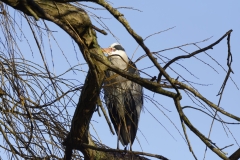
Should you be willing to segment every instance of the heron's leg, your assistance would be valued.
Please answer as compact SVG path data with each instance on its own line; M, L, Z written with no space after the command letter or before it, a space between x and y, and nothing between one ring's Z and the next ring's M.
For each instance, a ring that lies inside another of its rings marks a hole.
M121 125L119 123L118 127L117 140L117 149L119 149L119 141L120 139L119 138Z
M132 151L132 147L131 136L131 126L129 124L127 128L128 128L128 135L130 147L130 151Z
M131 125L129 125L128 128L128 133L129 137L128 135L129 139L129 141L130 149L129 147L130 151L132 151L132 147L131 136ZM132 158L133 155L131 153L131 160L133 160L133 156Z

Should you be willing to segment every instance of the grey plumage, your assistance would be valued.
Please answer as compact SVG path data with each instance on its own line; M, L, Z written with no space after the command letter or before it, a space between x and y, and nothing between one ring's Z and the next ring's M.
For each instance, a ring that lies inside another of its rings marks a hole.
M130 150L135 138L138 128L138 124L143 103L143 91L142 86L127 79L111 71L106 71L106 79L104 83L104 97L108 110L110 118L114 126L116 132L118 136L118 143L119 139L123 145L126 146L130 143ZM108 57L112 64L123 70L125 70L128 72L139 76L139 72L137 69L135 64L130 60L128 58L123 48L119 44L115 43L109 48L113 48L111 54L110 52ZM119 144L117 144L117 148L119 148Z

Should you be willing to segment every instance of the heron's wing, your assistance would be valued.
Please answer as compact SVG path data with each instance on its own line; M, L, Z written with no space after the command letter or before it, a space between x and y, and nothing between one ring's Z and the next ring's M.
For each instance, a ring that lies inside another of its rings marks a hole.
M118 125L121 124L120 135L120 140L123 145L127 145L129 143L128 138L127 130L126 126L131 126L131 140L133 144L134 139L135 139L138 127L138 124L143 103L143 91L142 86L123 77L118 75L117 77L116 77L114 72L110 71L106 71L106 73L107 81L104 82L105 86L104 87L104 97L106 104L108 108L110 118L114 126L116 133L118 129ZM136 66L133 62L129 60L129 65L128 63L127 71L131 74L137 75L138 76L140 75L138 70L137 70Z
M134 82L130 81L128 81L128 87L129 89L125 97L125 103L129 103L128 105L126 104L124 105L129 107L130 108L126 108L129 115L127 116L130 116L130 120L126 123L131 123L131 138L132 144L134 140L137 132L139 119L140 119L140 114L142 109L143 103L143 90L142 86ZM130 74L134 74L138 76L140 76L139 72L137 69L136 65L131 61L129 61L128 71Z
M140 85L134 82L130 81L131 83L131 93L133 96L135 102L137 102L137 106L138 105L142 106L140 107L142 110L143 100L143 87ZM135 64L130 60L129 61L128 72L132 74L134 74L138 76L140 76L140 74ZM140 114L139 112L138 114Z

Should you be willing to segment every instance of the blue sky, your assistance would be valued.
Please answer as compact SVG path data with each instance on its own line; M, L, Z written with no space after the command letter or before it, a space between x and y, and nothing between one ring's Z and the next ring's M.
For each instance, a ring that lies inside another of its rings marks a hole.
M154 33L174 27L173 29L151 37L144 41L152 52L181 45L200 41L212 37L208 41L198 44L200 47L204 47L216 41L229 30L233 29L231 37L231 49L233 57L233 61L232 68L234 72L232 78L240 88L240 65L238 61L240 58L240 22L238 16L240 13L240 1L208 1L204 0L200 1L192 1L188 0L180 1L167 1L153 0L151 1L119 1L113 2L113 7L132 7L137 10L123 8L119 9L132 27L138 34L144 38ZM139 142L135 140L132 150L147 152L162 155L172 160L189 160L194 159L189 150L187 145L178 131L183 134L178 114L172 100L170 98L155 94L144 89L144 94L159 103L158 107L155 106L146 98L143 111L141 115L139 126L140 131L137 135ZM171 65L174 70L188 80L193 82L207 85L194 85L199 92L217 105L219 97L216 96L220 88L226 74L220 66L203 53L197 57L217 70L217 72L207 65L195 58L177 61L186 67L195 76L192 76L183 68L178 65ZM97 33L99 45L104 48L117 41L121 43L128 55L134 61L144 53L140 47L135 51L138 45L121 24L114 19L107 11L101 10L88 10L98 15L115 36L112 36L109 32L107 36ZM221 148L231 144L235 145L224 150L229 156L239 147L234 140L234 137L240 144L240 139L239 135L240 129L239 125L228 125L230 131L225 132L221 123L215 121L210 138ZM79 51L75 52L70 37L55 25L48 23L51 30L58 31L53 33L58 43L71 65L80 64L85 63ZM100 139L105 144L116 149L116 144L117 136L111 134L103 117L99 117L95 112L91 123L94 127L94 131L91 126L91 134ZM52 54L47 43L45 45L45 54L48 59L48 64L56 75L61 73L66 70L69 66L61 51L53 40L51 39ZM240 107L238 101L240 93L231 80L229 80L220 105L223 109L240 117ZM184 111L193 124L206 136L208 135L212 119L200 112L188 109ZM227 47L226 38L211 50L206 52L220 63L227 70ZM205 145L188 128L187 132L193 149L198 159L203 159L205 150ZM25 42L21 42L19 46L22 46L26 59L32 59L41 64L35 43L31 46L34 52L33 57ZM165 52L160 54L170 58L180 55L186 55L183 51L176 49ZM135 64L140 70L145 68L151 66L151 61L145 58ZM197 107L188 97L183 91L182 107L188 105ZM77 78L81 83L78 84L84 83L85 73L80 71L78 75L68 74L69 78ZM221 159L208 149L205 160ZM27 24L23 21L23 28L30 42L32 42L31 34L28 30ZM152 76L159 74L155 68L142 70ZM198 49L194 45L182 48L190 53ZM177 79L177 75L172 70L168 69L170 76ZM234 122L234 121L221 115L221 118L229 122ZM102 27L92 18L92 23L100 28ZM87 65L81 65L80 68L87 72ZM83 3L91 6L100 7L91 3ZM145 78L150 78L142 73L141 76ZM54 67L52 61L52 57L54 61ZM69 111L73 112L71 107Z
M208 38L213 37L206 42L198 44L200 47L204 47L216 41L229 30L233 29L231 37L231 49L233 56L233 62L232 66L234 71L233 79L239 86L240 78L239 64L240 38L240 22L238 19L240 2L236 1L173 1L159 1L129 1L113 2L114 7L121 7L126 6L141 10L141 13L135 10L119 9L135 31L144 38L154 33L173 27L176 28L149 38L145 42L152 52L184 44L201 41ZM166 97L154 94L145 89L144 93L160 103L163 107L159 106L159 109L149 102L145 101L144 106L145 108L141 116L139 127L142 133L138 132L138 136L143 151L163 155L172 160L179 159L194 159L189 150L187 145L173 125L160 110L162 110L172 121L182 134L182 130L177 112L172 100ZM190 81L203 84L212 84L207 86L194 85L200 93L213 102L217 104L219 97L216 96L220 88L225 76L225 72L213 61L203 53L197 56L217 70L218 73L206 65L194 58L178 61L197 77L196 79L178 65L173 65L173 69ZM129 36L125 28L106 12L98 11L100 17L111 18L104 20L114 35L119 38L119 42L123 45L130 58L134 54L133 61L145 53L139 48L135 54L134 52L138 45L131 36ZM239 105L237 102L240 94L238 89L234 85L229 79L220 106L226 110L239 116L240 110ZM234 143L234 146L223 151L231 155L238 147L229 132L225 133L221 124L215 121L211 136L213 141L221 148ZM185 112L188 117L197 128L206 136L208 135L212 119L205 115L195 110L186 110ZM227 51L226 38L211 50L206 52L210 55L227 69ZM204 155L205 145L187 128L189 138L193 149L198 159L203 159ZM102 125L97 124L98 135L104 143L108 144L114 148L116 145L116 137L110 134L106 135L106 129ZM116 41L112 35L104 36L98 34L100 46L105 47ZM170 58L180 55L187 54L177 49L165 52L161 54ZM240 129L238 125L230 125L229 128L238 142L240 139L239 135ZM146 58L136 64L140 70L151 65L151 62ZM182 106L189 105L197 107L183 92ZM221 159L208 149L205 160ZM155 69L143 70L153 76L158 73ZM189 53L198 49L195 46L184 47ZM133 150L141 150L140 145L135 140ZM173 79L177 77L171 70L168 70ZM230 119L221 116L225 121ZM142 78L148 76L141 74ZM93 119L99 119L95 115ZM160 122L159 124L156 119Z

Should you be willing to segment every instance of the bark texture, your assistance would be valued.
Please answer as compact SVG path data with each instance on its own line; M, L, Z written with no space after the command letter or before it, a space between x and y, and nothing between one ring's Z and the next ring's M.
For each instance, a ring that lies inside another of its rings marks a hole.
M89 17L85 11L74 6L68 3L60 3L52 1L45 1L39 0L31 1L9 0L4 0L2 1L15 9L19 10L28 15L36 17L35 19L39 18L51 21L56 24L69 34L75 41L78 45L85 59L88 63L90 68L87 75L85 82L74 116L72 120L72 125L71 130L64 144L66 145L66 153L70 153L68 157L72 157L71 156L72 149L79 149L84 155L86 159L104 159L106 152L96 151L80 145L83 143L91 145L95 145L92 140L88 133L89 123L91 119L93 113L95 109L96 103L104 77L104 71L106 70L106 66L95 60L91 58L90 54L94 54L104 59L106 58L102 54L101 48L98 45L95 31L92 29L92 25Z

